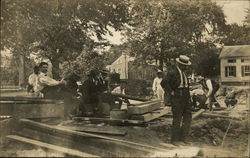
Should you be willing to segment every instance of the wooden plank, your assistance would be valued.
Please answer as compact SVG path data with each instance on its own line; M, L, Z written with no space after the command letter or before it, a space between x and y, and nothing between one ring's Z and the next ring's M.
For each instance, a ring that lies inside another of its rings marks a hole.
M144 102L134 103L130 103L129 107L130 106L138 106L147 104L156 102L160 102L160 100L156 99L157 100L152 100Z
M46 99L42 98L27 96L15 96L11 97L7 96L0 96L0 101L26 101L30 103L45 103L43 104L49 103L47 104L56 103L61 103L64 101L60 100Z
M201 116L211 118L222 118L227 119L238 120L242 120L242 118L235 117L227 116L216 114L203 113Z
M165 115L169 113L170 111L171 110L167 107L164 107L164 108L160 110L156 110L150 113L148 113L141 115L133 115L132 114L131 119L136 120L140 120L146 122L150 121Z
M19 122L24 124L30 127L32 127L32 126L40 129L48 131L52 131L56 133L59 133L64 134L70 136L76 136L89 137L98 138L114 142L127 144L130 145L139 147L161 151L167 151L167 149L158 147L152 146L145 144L138 143L125 140L115 138L104 136L99 135L90 133L74 131L58 126L55 126L44 124L37 122L26 119L20 119Z
M154 102L146 104L145 104L138 106L131 106L133 107L129 106L128 109L128 113L129 115L133 115L144 114L155 110L160 109L161 105L160 101L158 102Z
M126 124L139 125L143 125L144 123L143 121L137 120L126 120L116 119L104 118L88 117L73 117L73 120L87 121L96 122L102 123L117 124L125 125Z
M124 130L111 127L89 127L85 126L85 127L80 126L82 127L70 126L60 126L74 131L78 131L82 132L81 131L90 133L103 134L114 135L121 136L125 136L127 134L127 130Z
M181 147L173 149L169 151L165 152L156 152L152 155L149 156L151 157L179 157L177 158L182 157L199 157L200 149L201 148L196 147L182 146Z
M120 97L126 99L128 99L140 101L149 101L149 99L146 99L133 96L129 95L119 94L114 93L110 94L113 96Z
M203 112L205 112L205 109L201 109L192 115L192 119L196 119L197 118L201 115L202 115Z
M19 141L30 144L41 147L53 150L60 152L65 153L72 156L83 157L99 157L99 156L86 153L82 152L76 150L63 147L51 144L46 143L39 141L23 137L15 135L10 135L6 136L7 138Z

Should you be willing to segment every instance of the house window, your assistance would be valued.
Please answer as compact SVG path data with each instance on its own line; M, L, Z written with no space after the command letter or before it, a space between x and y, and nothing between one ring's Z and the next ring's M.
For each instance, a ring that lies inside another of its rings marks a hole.
M236 63L236 59L228 59L228 63Z
M226 66L225 69L225 77L230 77L231 76L236 77L236 66Z
M241 59L241 62L244 63L249 63L250 61L250 59Z
M121 68L118 68L118 73L121 74Z
M242 75L243 77L246 76L250 76L250 66L243 66L241 67L242 71Z

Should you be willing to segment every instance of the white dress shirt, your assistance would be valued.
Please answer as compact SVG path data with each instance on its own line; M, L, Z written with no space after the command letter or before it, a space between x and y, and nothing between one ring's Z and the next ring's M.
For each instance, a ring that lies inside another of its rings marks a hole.
M113 90L111 93L112 93L115 94L113 93L118 94L124 94L125 96L125 89L122 90L120 86L119 86L114 89Z
M158 90L163 90L161 86L161 84L162 78L160 78L156 77L153 82L153 87L152 88L154 92Z
M58 81L54 79L49 77L44 73L41 72L38 77L38 90L40 91L46 86L55 86L60 84L60 81Z

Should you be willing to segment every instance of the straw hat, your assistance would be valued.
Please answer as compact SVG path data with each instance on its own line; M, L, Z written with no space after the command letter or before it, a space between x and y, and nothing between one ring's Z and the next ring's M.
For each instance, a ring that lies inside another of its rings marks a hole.
M190 58L184 55L180 55L179 58L176 58L176 61L179 63L183 65L187 65L187 66L191 65L191 63Z

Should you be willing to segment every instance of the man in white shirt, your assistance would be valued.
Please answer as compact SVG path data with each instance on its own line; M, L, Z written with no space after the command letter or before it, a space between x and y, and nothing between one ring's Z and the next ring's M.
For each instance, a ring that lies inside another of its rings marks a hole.
M38 77L38 87L37 87L39 91L40 91L44 94L44 98L51 98L55 97L51 95L52 94L47 92L54 90L52 91L55 91L59 88L58 86L62 85L66 85L66 81L63 79L60 81L54 80L56 79L51 78L48 76L47 75L48 67L48 63L44 62L39 63L40 73Z
M212 108L214 104L216 107L220 107L220 105L217 101L215 95L219 88L219 84L213 80L211 79L206 79L203 77L201 78L200 78L198 82L202 85L202 88L206 95L207 99L206 104L208 104L209 109L211 112L213 108Z
M29 84L28 88L28 92L32 92L34 95L35 96L39 96L40 94L38 82L39 72L40 74L39 70L39 66L35 66L33 70L34 72L29 76L28 81Z
M154 80L153 83L153 87L152 87L154 94L155 95L156 95L159 100L163 101L164 99L164 91L161 85L161 82L163 78L163 73L160 69L159 71L158 69L157 76Z

